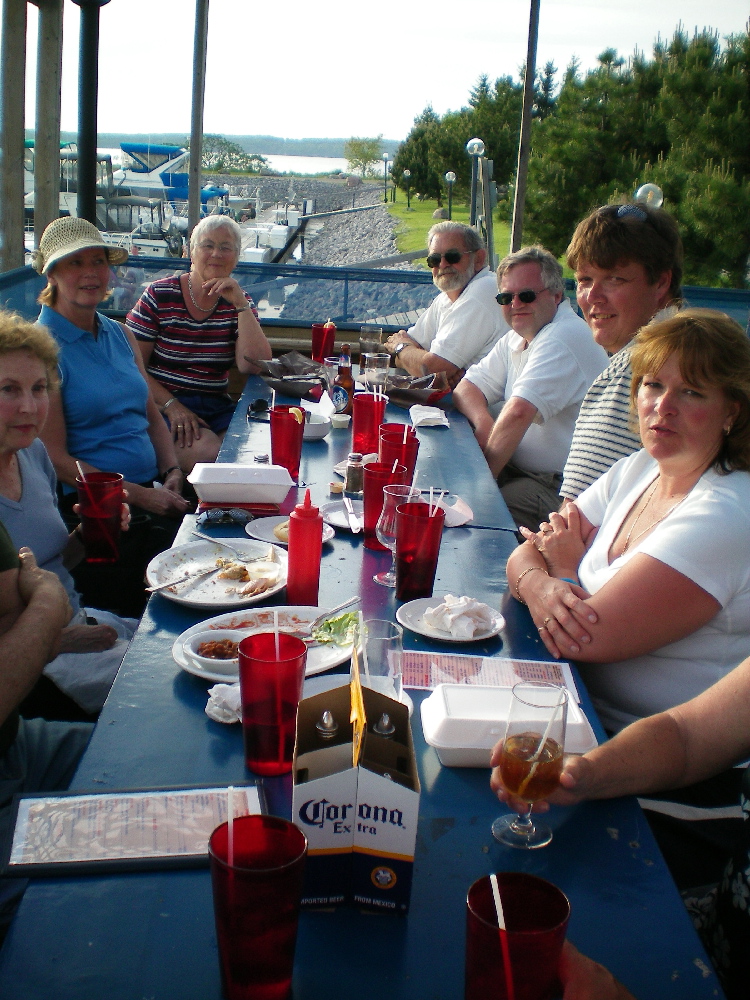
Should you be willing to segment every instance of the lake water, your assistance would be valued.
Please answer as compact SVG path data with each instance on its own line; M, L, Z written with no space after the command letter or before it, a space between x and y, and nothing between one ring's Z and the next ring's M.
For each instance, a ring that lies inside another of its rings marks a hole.
M336 170L347 172L347 162L345 158L327 157L316 157L268 154L263 153L271 168L281 173L312 174L318 174L331 173ZM109 153L112 158L113 168L116 169L121 165L122 151L118 148L99 149L99 152Z

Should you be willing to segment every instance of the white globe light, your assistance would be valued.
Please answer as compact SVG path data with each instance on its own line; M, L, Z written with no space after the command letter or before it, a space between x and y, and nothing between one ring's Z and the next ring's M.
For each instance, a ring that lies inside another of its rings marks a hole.
M658 185L651 183L646 183L639 188L635 195L635 201L643 203L653 208L657 209L661 207L664 201L664 196L662 190Z
M403 176L408 179L411 175L411 171L408 169L404 169L402 172Z
M445 175L445 179L447 183L451 184L456 181L456 174L452 171L448 171Z
M473 156L482 156L485 151L485 143L479 138L472 138L466 145L466 152Z

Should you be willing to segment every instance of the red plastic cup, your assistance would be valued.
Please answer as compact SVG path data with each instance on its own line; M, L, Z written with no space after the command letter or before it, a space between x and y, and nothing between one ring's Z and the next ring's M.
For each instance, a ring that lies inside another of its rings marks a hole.
M78 477L76 481L83 542L86 552L86 562L91 563L115 563L119 557L119 545L123 496L123 477L120 473L97 472L86 473L85 480Z
M444 520L444 512L442 508L422 502L410 502L396 507L396 598L400 601L408 601L432 596Z
M407 483L412 484L419 448L419 440L413 431L406 434L406 441L403 429L395 432L380 432L379 462L392 465L395 459L407 469Z
M290 772L292 767L296 728L296 715L304 681L307 646L298 637L282 633L265 632L245 637L239 644L239 674L246 767L257 774L274 776Z
M283 405L276 405L270 409L271 452L273 464L285 467L296 482L299 477L299 470L304 429L304 422L299 422L295 414L291 412L292 407ZM301 409L299 406L293 409Z
M230 858L228 824L224 823L215 829L208 841L215 917L222 983L225 996L231 1000L284 1000L290 995L299 910L307 845L306 837L295 825L283 819L262 815L235 817L232 826L232 841Z
M352 421L352 451L364 454L377 453L379 446L379 428L384 416L387 400L386 395L367 392L355 393L353 398Z
M316 362L322 363L326 357L333 354L334 342L336 329L332 326L328 327L324 324L315 322L312 326L312 345L311 350L312 360Z
M387 433L400 433L403 439L404 429L407 433L407 437L411 436L416 437L416 432L413 426L409 424L390 422L380 424L379 435L381 437Z
M379 542L376 535L376 526L382 511L384 500L383 487L390 485L396 485L405 484L406 469L403 465L389 466L379 462L371 462L364 466L363 516L364 524L364 546L369 549L379 551L391 551Z
M506 924L505 949L501 939L490 879L486 876L473 883L467 895L467 935L465 1000L507 1000L509 993L507 985L510 976L516 1000L550 1000L558 995L558 966L570 912L570 905L566 896L553 884L535 876L519 872L501 872L496 874ZM510 968L506 970L504 952L508 955Z

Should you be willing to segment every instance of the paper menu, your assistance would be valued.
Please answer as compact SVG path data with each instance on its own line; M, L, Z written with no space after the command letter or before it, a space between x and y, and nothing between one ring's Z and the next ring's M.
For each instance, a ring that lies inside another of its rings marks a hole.
M226 788L194 788L162 791L96 793L76 795L46 795L20 799L9 863L10 870L20 867L107 863L186 859L207 856L208 840L212 831L227 818L228 793ZM233 808L235 816L263 812L257 785L234 787Z
M580 700L570 666L567 662L522 660L499 657L484 657L459 654L433 653L415 650L405 650L402 654L403 685L408 688L432 690L439 684L454 684L459 683L497 687L511 687L519 681L556 684L566 687L576 702Z

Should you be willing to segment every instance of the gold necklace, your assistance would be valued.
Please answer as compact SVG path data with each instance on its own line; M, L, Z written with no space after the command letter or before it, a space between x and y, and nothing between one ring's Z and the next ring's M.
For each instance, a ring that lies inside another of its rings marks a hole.
M633 537L633 532L641 517L649 505L652 499L655 494L659 479L657 475L647 500L635 518L627 534L621 554L622 555L627 551L631 543L636 541L672 513L684 500L687 495L683 496L662 515Z
M207 313L212 311L215 309L216 303L207 309L203 307L199 306L194 296L192 287L191 276L189 271L187 275L187 280L189 295L192 302L196 310L205 312Z

